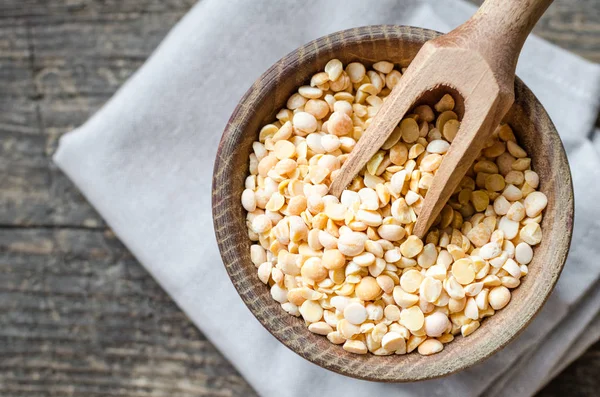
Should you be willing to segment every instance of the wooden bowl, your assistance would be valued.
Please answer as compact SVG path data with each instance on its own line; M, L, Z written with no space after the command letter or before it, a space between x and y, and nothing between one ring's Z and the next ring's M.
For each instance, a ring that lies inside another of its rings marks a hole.
M458 337L437 354L425 357L416 353L390 356L358 355L345 352L340 345L333 345L324 337L309 332L302 319L287 314L271 296L267 287L258 280L256 267L250 261L249 248L250 244L245 223L245 212L241 205L240 197L248 171L248 156L262 126L273 121L278 110L285 105L287 98L304 84L332 58L338 58L344 63L359 61L369 65L380 60L392 61L402 67L406 67L424 42L440 34L434 31L407 26L371 26L338 32L313 41L287 55L263 74L241 99L227 125L219 146L214 169L212 202L215 231L222 258L230 278L246 305L266 329L291 350L315 364L350 377L383 382L402 382L436 378L464 369L482 361L503 347L525 328L541 308L552 290L564 265L571 239L574 208L571 176L564 149L554 126L543 107L528 88L518 78L515 84L516 101L506 119L514 129L520 143L532 157L533 168L540 176L540 190L549 197L542 224L544 236L529 267L529 273L514 291L509 305L483 321L480 329L467 338Z

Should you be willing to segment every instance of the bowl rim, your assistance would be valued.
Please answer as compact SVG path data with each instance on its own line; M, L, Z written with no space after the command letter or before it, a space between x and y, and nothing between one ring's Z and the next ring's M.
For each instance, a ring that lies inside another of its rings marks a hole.
M239 273L226 261L225 255L232 248L227 245L228 236L227 225L220 224L220 219L224 214L218 214L218 206L224 199L219 193L218 185L224 168L233 150L228 144L229 139L239 122L249 116L245 103L258 97L263 93L272 90L276 84L270 77L285 65L302 63L299 55L325 48L334 51L339 51L341 47L334 46L331 42L342 37L345 43L364 41L366 35L373 39L411 40L424 42L442 34L434 30L402 25L370 25L335 32L313 40L292 51L277 61L259 77L240 99L227 123L219 144L214 164L212 186L212 210L214 230L221 256L229 278L246 306L263 327L280 342L289 349L307 360L321 367L348 377L364 380L391 383L399 383L434 379L450 375L483 362L518 337L529 325L541 310L553 290L564 267L570 247L573 229L574 207L573 181L564 146L552 121L546 111L530 89L516 76L515 81L515 91L520 88L530 95L539 107L538 114L550 127L547 131L558 145L557 151L560 162L565 165L565 177L569 180L566 187L568 204L564 209L563 218L566 222L566 239L550 269L555 270L551 282L543 292L544 295L538 306L518 329L512 330L508 338L489 349L475 359L461 361L458 365L433 375L405 377L401 375L395 378L383 377L373 373L356 372L352 368L331 366L329 361L318 355L296 350L279 329L274 329L266 320L263 314L257 312L256 301L250 298L244 281L239 279ZM393 37L388 37L389 33L394 33ZM233 211L227 208L226 212Z

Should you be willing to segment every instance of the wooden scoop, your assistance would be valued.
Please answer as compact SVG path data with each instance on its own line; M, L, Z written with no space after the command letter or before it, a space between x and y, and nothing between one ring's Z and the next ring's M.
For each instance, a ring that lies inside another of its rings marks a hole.
M457 92L462 98L464 113L459 130L440 166L426 195L413 232L422 239L482 149L486 141L513 104L515 71L519 54L526 38L535 24L553 0L486 0L476 13L466 22L449 33L425 43L387 99L331 184L330 193L338 197L370 159L378 151L409 109L426 95L444 88Z

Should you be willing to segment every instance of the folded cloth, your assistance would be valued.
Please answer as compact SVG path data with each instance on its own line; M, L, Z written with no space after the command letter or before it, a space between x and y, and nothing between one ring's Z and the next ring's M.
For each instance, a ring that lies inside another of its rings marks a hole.
M600 129L596 129L594 133L591 137L593 143L598 153L600 154Z
M439 395L474 396L489 392L502 396L504 387L520 395L532 394L549 379L566 359L571 360L597 339L597 333L586 333L585 327L599 311L600 296L587 292L597 285L600 269L597 265L600 210L593 202L600 194L599 180L600 158L590 139L600 100L600 67L534 37L527 40L516 71L548 110L566 144L572 168L576 199L575 229L570 257L556 288L540 314L520 337L482 364L445 378L410 384L379 384L347 378L316 366L295 355L266 332L242 303L224 271L212 230L211 203L211 170L221 132L240 97L258 76L283 55L306 42L337 30L372 24L407 24L447 31L470 17L476 7L458 0L448 2L383 0L376 2L344 0L288 2L203 0L176 26L143 67L119 91L100 111L81 127L62 138L54 161L77 185L131 251L197 325L262 396L303 396L309 384L326 396L356 396L365 395L424 396Z
M561 372L578 358L596 341L600 339L600 314L596 314L596 317L587 325L586 330L583 334L579 336L577 340L570 346L569 351L562 359L561 362L557 363L548 377L546 378L548 382ZM545 384L540 387L545 387Z

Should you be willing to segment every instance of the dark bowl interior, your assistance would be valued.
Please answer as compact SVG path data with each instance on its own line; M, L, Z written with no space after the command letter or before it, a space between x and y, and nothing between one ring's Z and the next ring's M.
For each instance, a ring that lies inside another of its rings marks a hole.
M425 357L415 353L399 356L356 355L344 351L341 346L332 344L324 337L309 332L302 319L288 315L271 297L268 288L259 281L249 255L249 242L245 224L245 212L240 203L240 197L248 170L248 156L262 126L273 121L276 113L296 89L310 80L311 75L322 69L330 58L339 58L344 64L357 60L369 65L380 60L391 61L402 67L407 66L424 42L440 34L434 31L404 26L371 26L334 33L311 42L289 54L274 65L252 86L240 101L223 134L215 164L213 183L213 213L215 230L223 261L231 280L248 307L265 328L290 349L310 361L325 368L351 377L386 382L412 381L443 376L469 367L485 359L503 347L525 328L542 306L552 290L563 267L570 242L573 220L573 193L570 173L565 153L555 128L544 109L529 89L518 78L515 84L516 101L505 120L513 127L521 144L532 157L532 167L540 176L540 189L549 197L542 224L544 236L541 244L535 248L535 256L529 267L529 273L515 291L508 306L482 322L480 329L467 338L459 336L436 355Z

